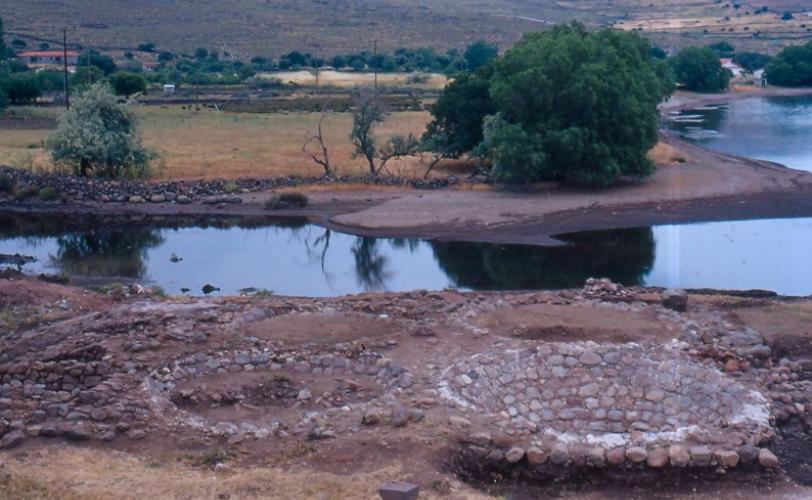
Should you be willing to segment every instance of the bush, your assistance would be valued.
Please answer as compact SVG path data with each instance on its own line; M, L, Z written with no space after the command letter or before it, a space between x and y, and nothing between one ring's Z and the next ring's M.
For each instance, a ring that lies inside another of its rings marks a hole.
M117 72L112 76L110 80L114 90L117 95L129 96L136 93L146 92L147 84L145 79L142 75L129 72Z
M48 186L39 190L38 195L39 199L43 201L51 201L56 199L59 194L55 187Z
M671 61L671 66L678 82L682 83L687 90L702 92L717 92L725 90L728 86L732 75L728 70L722 67L718 52L708 47L685 47Z
M32 186L28 185L20 185L22 186L17 186L14 192L14 196L16 200L23 200L35 196L38 192L36 188Z
M274 196L264 204L267 210L275 210L297 208L303 208L307 206L309 200L304 194L294 192L290 193L282 193Z
M771 60L771 56L756 52L742 52L737 54L733 59L733 61L740 65L748 71L752 72L765 67Z
M76 99L70 110L62 115L57 130L49 137L47 144L56 163L70 165L77 175L87 176L93 173L100 176L113 178L130 177L142 177L148 174L149 162L155 155L143 147L138 133L136 116L128 106L118 103L114 95L105 87L97 83Z
M0 192L9 193L13 192L14 186L14 182L11 177L3 173L0 177Z

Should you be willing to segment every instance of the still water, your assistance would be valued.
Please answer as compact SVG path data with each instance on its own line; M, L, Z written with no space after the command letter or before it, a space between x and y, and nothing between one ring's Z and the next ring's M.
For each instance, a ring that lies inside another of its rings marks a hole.
M686 111L670 116L667 127L678 132L689 141L707 148L735 155L773 161L793 168L812 171L812 96L770 97L749 98L717 106L713 105Z
M36 260L21 265L28 272L62 273L79 278L79 282L94 283L134 281L158 285L168 292L200 295L205 284L219 288L221 293L234 293L246 288L266 289L284 295L331 296L375 290L395 291L457 287L463 289L544 289L579 287L588 277L607 277L622 284L731 289L767 289L790 295L812 295L812 218L760 220L636 228L561 235L567 246L543 247L407 239L355 237L301 221L272 223L225 220L206 225L151 225L146 222L127 221L112 225L53 218L22 218L0 217L0 254L30 256Z

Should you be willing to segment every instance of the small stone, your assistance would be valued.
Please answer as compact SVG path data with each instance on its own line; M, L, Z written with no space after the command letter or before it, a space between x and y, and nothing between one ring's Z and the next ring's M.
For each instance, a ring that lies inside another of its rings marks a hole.
M669 447L669 452L670 462L673 467L686 467L690 462L691 457L687 450L684 446L680 445L673 445Z
M738 453L741 461L745 463L751 463L757 460L758 456L758 448L751 443L747 443L739 448Z
M563 465L567 463L570 459L569 450L567 446L562 443L556 443L552 449L549 458L550 463L557 465Z
M538 465L542 464L547 461L547 456L541 448L533 446L527 449L526 454L528 461L531 465Z
M737 452L729 450L716 450L715 455L716 459L719 464L727 468L734 468L738 465L739 459L739 455Z
M663 390L658 389L654 389L645 394L645 399L654 402L659 402L664 398L665 394Z
M733 359L729 359L725 364L725 370L728 372L734 372L739 370L740 366L737 360Z
M9 449L14 447L20 444L25 438L25 433L19 430L15 430L8 433L3 436L0 440L0 449Z
M506 452L505 457L506 461L512 464L517 463L523 459L525 455L525 449L518 447L512 447Z
M695 446L690 448L689 452L691 457L690 461L691 465L696 466L704 467L710 465L712 454L710 447L706 446Z
M127 436L132 440L140 440L146 437L146 432L142 430L138 429L133 429L127 433Z
M467 428L471 426L471 422L465 418L454 415L449 417L449 424L454 428L459 429L463 429Z
M646 461L647 465L652 468L662 468L666 466L669 461L668 451L663 448L656 448L649 452Z
M192 202L191 198L185 195L181 195L177 196L176 201L179 204L189 204Z
M603 448L597 447L588 449L586 458L588 464L594 467L599 468L605 467L606 463L606 452Z
M684 290L678 289L668 289L662 293L661 297L662 305L667 308L679 312L684 312L687 310L688 302L688 295Z
M595 353L590 351L586 351L580 358L581 363L588 365L594 365L599 364L602 360L600 356Z
M383 484L379 490L379 494L382 500L417 500L419 493L419 486L414 484L398 481L390 481Z
M639 447L631 447L626 449L625 456L627 459L633 463L641 463L646 461L648 454L645 448Z
M381 420L381 416L380 413L377 409L373 409L366 412L362 418L362 422L364 425L373 426L379 424Z
M403 407L398 407L393 410L392 415L391 421L391 425L395 427L403 427L409 422L410 416L409 412Z
M779 461L776 455L766 448L761 448L758 453L758 458L759 464L766 468L773 468L779 465Z
M580 387L578 392L579 396L588 397L597 395L600 390L600 386L595 383L590 383Z
M606 452L606 458L609 465L615 466L619 466L625 464L625 449L621 447L611 449Z

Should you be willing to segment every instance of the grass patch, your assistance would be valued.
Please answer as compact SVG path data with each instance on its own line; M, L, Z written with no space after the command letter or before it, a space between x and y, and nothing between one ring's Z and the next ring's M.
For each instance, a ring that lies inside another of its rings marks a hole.
M49 186L39 189L38 195L39 199L43 201L52 201L58 199L59 193L56 188Z
M274 210L298 208L305 208L308 204L308 199L304 194L296 192L290 192L288 193L282 193L274 196L265 203L265 209L270 210Z

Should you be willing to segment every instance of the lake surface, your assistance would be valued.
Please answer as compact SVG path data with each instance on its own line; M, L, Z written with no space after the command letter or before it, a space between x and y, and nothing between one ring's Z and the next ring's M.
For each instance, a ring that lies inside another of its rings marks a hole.
M678 132L689 141L707 148L735 155L772 161L797 169L812 171L812 96L791 97L761 97L744 99L718 106L713 105L684 111L677 115L671 115L668 124L669 128Z
M579 288L588 277L607 277L621 284L731 289L767 289L790 295L812 295L812 218L726 222L588 232L561 236L569 246L553 247L429 241L417 239L365 238L340 233L300 221L248 223L230 220L207 225L149 225L145 222L123 221L113 225L54 218L24 218L0 217L0 254L22 254L37 259L21 266L26 272L66 273L86 283L137 282L159 285L169 293L201 294L206 283L220 289L220 293L234 293L247 288L266 289L283 295L330 296L376 290L398 291L452 287L478 290Z

